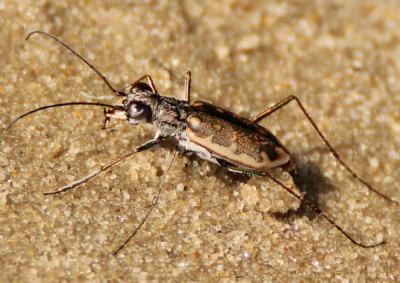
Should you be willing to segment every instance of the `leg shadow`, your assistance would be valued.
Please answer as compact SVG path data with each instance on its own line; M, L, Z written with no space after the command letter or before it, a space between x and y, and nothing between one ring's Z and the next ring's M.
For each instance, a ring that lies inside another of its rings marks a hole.
M324 176L319 167L313 164L307 163L303 163L300 161L297 165L297 169L291 172L289 172L293 179L294 184L299 188L303 195L303 198L314 206L318 209L324 210L324 208L321 208L319 202L319 197L322 195L327 193L336 187ZM305 216L312 220L318 216L313 210L308 207L302 202L300 206L296 211L290 210L286 213L274 213L275 217L279 219L286 219L293 215L300 216Z

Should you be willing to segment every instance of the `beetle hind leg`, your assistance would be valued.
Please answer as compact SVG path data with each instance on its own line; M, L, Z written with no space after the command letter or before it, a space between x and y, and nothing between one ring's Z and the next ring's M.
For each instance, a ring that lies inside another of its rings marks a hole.
M331 145L323 134L319 129L314 121L306 110L302 103L300 102L299 98L293 95L290 95L268 108L251 119L252 122L257 123L271 114L282 108L292 101L295 100L298 106L302 111L305 116L313 127L314 129L322 140L329 151L333 156L350 174L353 178L357 180L368 188L369 190L374 192L383 198L396 204L400 206L400 202L382 193L376 189L366 181L360 177L345 163L336 151Z

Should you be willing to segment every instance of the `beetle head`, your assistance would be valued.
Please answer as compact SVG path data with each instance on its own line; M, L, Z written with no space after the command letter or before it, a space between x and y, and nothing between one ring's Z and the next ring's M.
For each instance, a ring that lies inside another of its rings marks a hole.
M129 123L133 124L137 124L141 122L145 122L152 123L154 110L157 104L157 96L148 84L141 82L137 82L132 85L129 92L126 97L123 101L123 107Z

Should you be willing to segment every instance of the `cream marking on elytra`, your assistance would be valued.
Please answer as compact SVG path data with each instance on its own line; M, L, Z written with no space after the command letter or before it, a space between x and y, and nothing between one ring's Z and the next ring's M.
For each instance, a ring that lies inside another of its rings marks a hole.
M111 119L119 119L126 120L133 125L142 122L153 124L157 129L155 137L132 151L105 165L101 166L99 170L73 183L47 195L61 193L81 185L121 161L136 153L153 147L168 137L174 137L178 142L178 148L180 156L193 154L201 158L225 167L230 171L238 173L266 176L325 219L353 243L364 248L369 248L381 245L384 241L375 244L367 245L357 241L319 209L292 190L292 186L286 186L279 180L271 175L268 170L275 168L281 168L294 176L296 172L296 164L291 155L272 133L257 123L294 100L336 160L356 179L369 189L385 199L400 205L398 201L394 200L373 188L370 184L362 179L343 161L318 128L298 98L292 95L271 106L250 120L206 102L197 101L190 105L191 72L187 72L185 81L186 95L186 100L179 100L172 97L162 96L158 93L151 77L146 75L131 84L129 92L117 91L99 71L78 53L56 37L43 31L34 31L27 36L27 40L34 34L42 34L56 41L75 55L93 70L105 83L115 96L122 98L121 104L115 105L93 102L69 102L44 106L30 111L20 116L11 122L6 131L20 119L34 113L48 108L77 105L90 105L106 107L110 110L104 110L105 117L104 128ZM157 192L154 196L151 207L134 231L127 239L114 253L115 256L136 234L144 224L157 203L169 170L177 152L175 151L159 183Z

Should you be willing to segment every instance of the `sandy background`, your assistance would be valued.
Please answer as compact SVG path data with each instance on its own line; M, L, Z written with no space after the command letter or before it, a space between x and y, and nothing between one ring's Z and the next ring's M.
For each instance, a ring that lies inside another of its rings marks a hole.
M400 207L387 202L355 181L334 161L298 108L293 104L261 123L272 130L293 154L301 168L308 199L325 211L353 236L368 244L385 239L388 244L374 249L356 247L321 218L301 207L281 189L269 181L258 178L248 180L237 178L206 162L192 158L177 159L172 167L157 208L131 243L116 257L110 255L132 231L147 211L159 180L171 155L168 145L138 154L75 190L54 196L42 195L83 177L152 137L155 130L149 125L131 126L126 123L114 123L111 131L101 131L103 116L100 107L80 107L60 108L41 112L20 121L5 135L2 130L18 115L40 106L69 101L96 101L116 103L104 83L86 66L52 40L37 35L25 43L27 32L39 29L56 35L81 53L104 73L116 88L121 88L145 74L151 74L160 93L184 98L183 81L178 78L188 70L193 72L193 100L202 99L248 117L290 94L298 95L323 132L349 165L383 192L399 200L400 160L400 1L67 1L8 1L0 1L0 170L0 281L103 280L255 281L316 280L350 281L375 280L385 282L400 280Z

